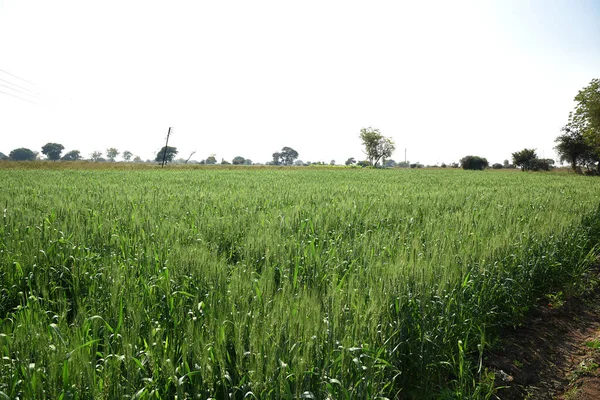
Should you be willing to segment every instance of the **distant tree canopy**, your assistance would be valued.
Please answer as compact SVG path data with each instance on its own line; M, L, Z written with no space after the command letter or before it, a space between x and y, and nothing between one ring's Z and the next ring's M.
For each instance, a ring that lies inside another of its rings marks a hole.
M36 158L36 153L31 150L27 148L19 148L12 150L9 154L9 159L15 161L34 161Z
M233 157L232 164L236 165L240 165L244 164L246 160L245 158L240 156Z
M216 157L215 154L211 154L205 161L205 164L213 165L217 163Z
M102 152L98 151L95 151L90 154L90 158L93 162L97 162L101 160L102 158Z
M356 164L356 160L352 157L348 158L345 162L346 167L347 166L351 165Z
M106 151L106 155L109 161L114 162L116 158L120 153L119 152L116 148L108 148Z
M163 146L159 151L156 156L155 161L159 162L163 162L164 159L166 163L168 163L172 162L176 155L177 155L178 151L176 147L167 146Z
M273 153L273 165L293 165L294 161L299 157L299 153L292 148L288 147L283 147L281 151Z
M536 154L535 149L528 149L526 148L518 152L512 153L513 163L524 171L549 171L554 164L554 160L548 159L542 159L538 158Z
M391 138L385 137L378 131L380 130L369 127L367 128L362 128L359 135L363 145L365 148L364 152L368 159L370 165L376 166L381 159L385 159L390 157L395 149L395 145Z
M398 164L392 159L386 159L388 160L384 160L382 164L383 164L384 167L389 168L395 167Z
M74 150L67 152L61 159L61 160L66 161L77 161L81 159L80 151L78 150Z
M1 152L0 153L0 160L8 160L9 158L8 156Z
M464 157L460 160L460 164L463 169L468 170L483 170L489 166L488 160L485 158L477 156L468 155Z
M46 143L42 148L42 153L47 156L48 159L51 160L55 161L60 159L62 151L64 150L64 146L62 144L54 143Z
M122 154L123 160L127 162L129 162L131 159L133 155L133 153L127 150L125 150Z
M513 162L516 166L521 168L523 171L532 170L534 165L534 160L538 159L534 149L528 149L526 148L520 151L512 153Z

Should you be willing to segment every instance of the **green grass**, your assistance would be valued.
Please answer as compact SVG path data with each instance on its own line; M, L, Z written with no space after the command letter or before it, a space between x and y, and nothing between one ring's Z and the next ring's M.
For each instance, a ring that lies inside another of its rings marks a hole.
M480 364L487 347L500 327L518 324L529 309L551 293L575 294L584 287L595 244L600 243L599 180L564 174L539 174L425 170L196 168L192 169L63 170L11 168L0 170L0 358L0 393L12 398L250 398L484 398L490 395L492 378Z

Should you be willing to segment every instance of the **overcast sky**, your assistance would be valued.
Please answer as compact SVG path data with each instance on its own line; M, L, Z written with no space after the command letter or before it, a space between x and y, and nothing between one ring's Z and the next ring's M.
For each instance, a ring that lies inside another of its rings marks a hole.
M57 142L88 157L92 151L111 147L130 151L146 160L162 147L169 126L175 128L170 142L185 158L194 150L198 161L215 152L218 160L241 156L260 162L270 161L272 153L287 145L297 150L304 161L344 162L348 157L364 158L358 134L362 127L374 127L395 141L397 149L392 159L403 160L406 147L409 161L429 164L453 162L468 154L484 156L492 163L509 159L511 153L525 147L537 149L540 156L555 158L554 140L567 120L576 92L600 75L600 0L356 1L310 0L296 1L168 1L0 0L0 152L9 153L13 148L26 147L38 152L46 142Z

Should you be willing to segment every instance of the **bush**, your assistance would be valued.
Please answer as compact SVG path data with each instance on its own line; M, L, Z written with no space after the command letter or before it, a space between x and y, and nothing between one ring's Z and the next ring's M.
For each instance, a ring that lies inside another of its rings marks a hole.
M492 165L492 168L495 169L502 169L503 167L503 165L499 163L496 163Z
M551 166L548 160L544 159L539 159L537 158L530 161L530 169L533 171L549 171L551 167Z
M460 162L461 165L464 170L483 170L489 166L487 159L482 157L476 156L470 156L470 155L461 159Z

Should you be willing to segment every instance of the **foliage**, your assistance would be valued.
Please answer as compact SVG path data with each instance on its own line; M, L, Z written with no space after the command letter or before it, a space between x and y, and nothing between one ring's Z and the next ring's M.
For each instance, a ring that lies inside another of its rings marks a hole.
M555 149L559 155L559 159L563 162L567 161L575 172L582 173L581 166L586 166L590 171L594 168L598 162L598 158L597 154L581 132L572 124L568 124L561 129L564 133L555 139L556 144Z
M3 160L8 160L9 158L8 156L1 152L0 153L0 161Z
M289 147L283 147L281 151L273 153L273 165L293 165L294 162L299 156L298 152L293 149Z
M503 167L503 165L499 163L494 163L492 166L493 169L502 169Z
M345 162L346 167L347 166L351 165L356 164L356 160L352 157L348 158Z
M573 170L582 174L581 166L585 166L588 173L600 174L600 79L593 79L588 86L579 91L577 95L574 99L577 103L574 111L570 113L568 123L562 128L563 134L554 139L557 144L555 148L561 160L569 162Z
M395 167L397 165L395 161L392 159L388 159L384 161L383 162L383 166L387 168Z
M216 157L215 154L211 154L205 161L205 164L213 165L217 163Z
M114 162L116 158L120 153L116 148L108 148L106 151L106 155L108 159L110 162Z
M42 153L47 156L48 160L52 160L55 161L60 159L61 158L61 154L65 147L61 144L55 143L46 143L42 148Z
M31 150L27 148L19 148L12 150L9 154L9 159L15 161L32 161L36 159L36 153Z
M569 126L574 130L581 133L585 138L586 142L592 147L596 155L600 155L600 79L593 79L588 86L579 91L574 100L578 103L570 116Z
M357 162L357 164L356 165L364 168L365 167L371 166L371 162L368 160L364 160Z
M164 159L165 163L168 163L172 162L175 157L178 153L178 151L176 147L168 146L163 146L158 152L156 156L155 161L162 163Z
M98 151L95 151L91 153L90 156L91 161L96 162L100 161L102 158L102 152Z
M232 164L236 165L240 165L245 163L246 159L245 158L240 156L233 157Z
M129 162L133 156L133 153L127 150L125 150L122 154L123 159L124 161Z
M61 159L64 161L77 161L81 159L80 151L78 150L74 150L67 152Z
M359 136L365 149L365 153L371 166L377 166L379 160L390 157L395 149L395 145L391 138L385 137L378 131L380 130L369 127L367 128L362 128L360 132Z
M518 152L512 153L512 157L514 165L521 168L523 172L524 171L531 170L537 157L536 153L534 149L528 149L526 148Z
M590 266L597 256L593 249L600 239L599 180L560 174L478 174L456 170L386 170L338 168L308 169L210 167L196 174L189 165L158 172L156 165L114 164L79 170L79 163L44 163L43 169L27 170L34 163L1 170L0 228L0 397L83 399L252 398L389 399L475 398L490 395L489 375L481 364L500 329L519 324L525 312L548 293L563 292L568 299L582 284L581 277L592 276Z
M512 154L514 164L517 166L522 168L522 171L548 171L552 168L555 163L555 161L551 159L538 159L534 149L524 149L519 152L516 152ZM509 165L505 168L510 168L513 166Z
M482 157L469 155L464 157L460 160L460 164L463 169L468 170L483 170L489 166L487 159Z

